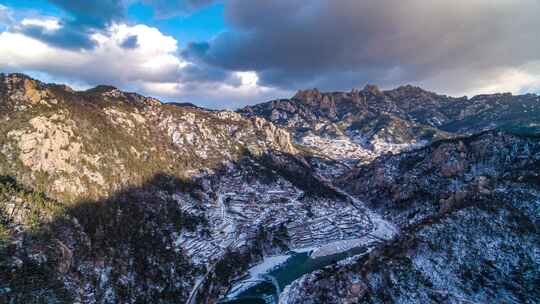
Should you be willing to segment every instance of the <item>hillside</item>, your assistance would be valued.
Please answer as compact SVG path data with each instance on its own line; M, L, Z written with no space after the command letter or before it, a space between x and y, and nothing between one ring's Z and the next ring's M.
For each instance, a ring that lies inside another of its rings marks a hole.
M21 74L2 75L1 88L1 134L0 174L11 182L4 186L9 190L2 200L3 233L6 240L5 267L19 276L18 272L43 262L48 272L43 277L52 276L65 284L61 293L81 302L130 302L136 299L155 299L165 303L188 298L197 278L217 261L226 260L228 252L246 252L256 258L262 253L251 253L251 247L258 246L257 233L263 226L269 233L287 219L268 217L275 212L285 212L287 204L304 213L303 205L337 204L327 198L337 196L312 177L291 143L287 132L260 118L246 119L233 112L214 112L182 105L170 105L132 93L125 93L111 87L101 86L82 92L76 92L64 86L45 84ZM19 279L10 276L2 280L3 297L22 299L39 296L40 292L26 289L18 285L29 274L24 272ZM59 214L50 214L31 198L35 196L52 201L63 209ZM214 294L208 289L208 297L216 297L230 279L222 276ZM8 189L23 189L28 196L19 197ZM54 242L44 242L41 231L48 231ZM232 210L236 204L245 213L235 216ZM59 296L56 290L49 290L51 300ZM270 209L262 208L253 202L270 204Z
M539 178L540 142L538 137L519 136L495 132L487 132L475 136L438 142L423 149L381 158L371 164L359 168L339 181L349 190L402 229L400 236L378 247L370 253L337 266L328 268L303 277L285 291L280 303L463 303L490 303L494 302L523 303L536 303L540 296L537 288L540 269L538 258L540 223L537 218L540 211L540 187Z
M2 76L0 84L1 138L0 169L6 175L11 175L24 184L66 201L74 201L84 198L98 198L107 196L127 186L141 184L157 173L170 174L182 179L188 179L202 171L218 167L227 162L235 161L245 154L259 155L270 149L292 154L296 151L290 142L288 133L261 119L246 119L233 112L212 112L187 106L163 104L157 100L132 93L124 93L112 87L101 86L82 92L76 92L64 86L45 84L20 74Z
M230 293L231 287L249 276L249 270L269 257L309 251L315 256L357 243L366 249L364 253L305 275L289 284L277 298L283 303L355 303L448 301L453 303L461 299L483 302L498 299L534 303L539 297L532 286L538 285L538 208L540 141L536 134L540 119L540 101L537 95L514 96L507 94L482 95L470 99L447 97L409 86L383 92L371 85L360 91L324 93L315 90L301 91L290 99L272 101L234 111L210 111L185 103L170 104L105 85L78 92L64 85L46 84L22 74L0 74L0 303L215 303ZM513 285L505 285L504 277L513 277ZM489 266L489 274L480 270Z

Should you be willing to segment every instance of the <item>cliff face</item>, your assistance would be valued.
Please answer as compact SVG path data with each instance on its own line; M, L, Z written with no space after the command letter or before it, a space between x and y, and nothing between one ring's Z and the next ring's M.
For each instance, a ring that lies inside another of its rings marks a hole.
M42 298L49 302L114 303L158 302L166 303L215 301L226 289L230 281L243 273L246 267L266 254L281 252L292 248L354 237L354 230L335 235L320 225L321 220L326 220L337 229L344 229L340 219L345 216L364 221L366 216L357 212L344 197L317 176L291 139L290 133L259 117L246 118L237 113L210 111L189 106L161 103L156 100L103 85L80 93L64 86L45 84L20 74L2 75L0 91L0 172L2 187L0 210L2 229L0 296L1 301L31 302Z
M516 188L509 193L468 197L466 204L409 229L398 239L374 250L367 256L333 268L328 268L305 276L292 284L284 293L281 303L470 303L488 303L502 301L513 303L536 303L540 295L537 289L540 268L536 254L538 247L538 191L531 194L530 189Z

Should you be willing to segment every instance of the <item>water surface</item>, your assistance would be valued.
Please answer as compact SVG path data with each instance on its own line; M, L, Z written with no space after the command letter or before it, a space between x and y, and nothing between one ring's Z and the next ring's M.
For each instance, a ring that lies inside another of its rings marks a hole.
M344 253L312 259L309 252L291 252L290 258L284 263L278 266L265 274L261 274L258 278L253 278L247 279L247 281L255 279L260 280L257 284L250 287L236 295L234 299L223 299L220 303L235 304L240 304L277 303L277 294L283 290L287 286L295 280L299 278L303 275L333 264L348 257L361 254L368 250L364 247L356 248Z

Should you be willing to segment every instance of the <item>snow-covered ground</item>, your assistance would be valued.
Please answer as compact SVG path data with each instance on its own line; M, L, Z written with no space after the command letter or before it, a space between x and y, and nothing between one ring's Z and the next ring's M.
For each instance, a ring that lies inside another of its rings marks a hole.
M299 140L299 144L309 147L332 159L346 162L363 161L369 161L380 155L388 152L397 153L404 151L412 150L426 145L429 141L414 141L403 143L395 143L384 139L375 134L372 139L367 139L363 134L349 133L348 136L332 137L323 137L312 134L308 134Z
M293 255L288 254L290 255L281 255L271 256L265 257L261 263L254 266L248 270L250 277L255 278L259 276L260 275L269 273L270 271L283 264Z
M369 150L364 148L359 144L352 141L347 137L333 138L326 138L311 134L301 138L299 143L303 145L311 148L330 158L344 162L367 159L372 159L375 155Z
M219 258L227 248L231 249L238 248L254 240L260 228L267 230L275 229L280 225L285 225L290 240L289 245L291 250L320 246L338 240L352 240L373 231L372 221L364 210L358 209L345 199L303 198L303 191L292 185L289 181L279 178L269 183L264 184L248 175L239 168L214 182L212 191L215 195L202 202L188 195L178 194L175 198L187 213L204 214L208 220L208 233L183 231L177 238L175 243L178 249L184 251L197 264L205 264Z
M339 240L321 246L313 251L311 255L312 258L316 258L346 252L359 247L366 247L382 240L389 240L397 234L397 230L395 226L389 222L381 218L378 214L368 211L370 215L370 220L373 225L372 230L361 237L355 239Z
M260 168L256 162L250 165L236 165L229 167L228 172L205 182L205 191L196 198L190 194L177 194L174 198L185 212L195 215L204 215L208 222L208 226L193 232L185 230L176 237L175 248L186 253L195 264L210 266L224 255L227 250L234 250L255 242L261 231L274 231L283 226L287 228L289 250L297 251L315 251L315 257L342 252L364 245L377 239L391 237L393 229L379 217L363 207L357 207L363 204L349 197L341 199L305 196L303 191L278 174L266 179L254 168ZM256 265L247 272L248 278L233 286L228 296L233 297L250 287L262 281L270 282L267 275L270 270L284 263L290 255L266 257L262 264ZM330 183L321 177L321 182Z

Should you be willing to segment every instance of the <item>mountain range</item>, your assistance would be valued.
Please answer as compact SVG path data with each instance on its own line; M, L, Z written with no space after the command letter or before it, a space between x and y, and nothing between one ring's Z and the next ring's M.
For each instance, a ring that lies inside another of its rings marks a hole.
M64 85L42 83L23 74L0 74L0 303L226 303L235 285L251 274L250 269L271 257L309 250L313 259L360 247L365 251L305 274L285 286L276 286L275 303L537 303L540 299L540 103L539 95L496 94L454 98L407 85L385 92L372 85L348 92L321 92L316 89L298 91L291 99L274 100L233 111L208 110L186 103L167 103L105 85L78 92Z

